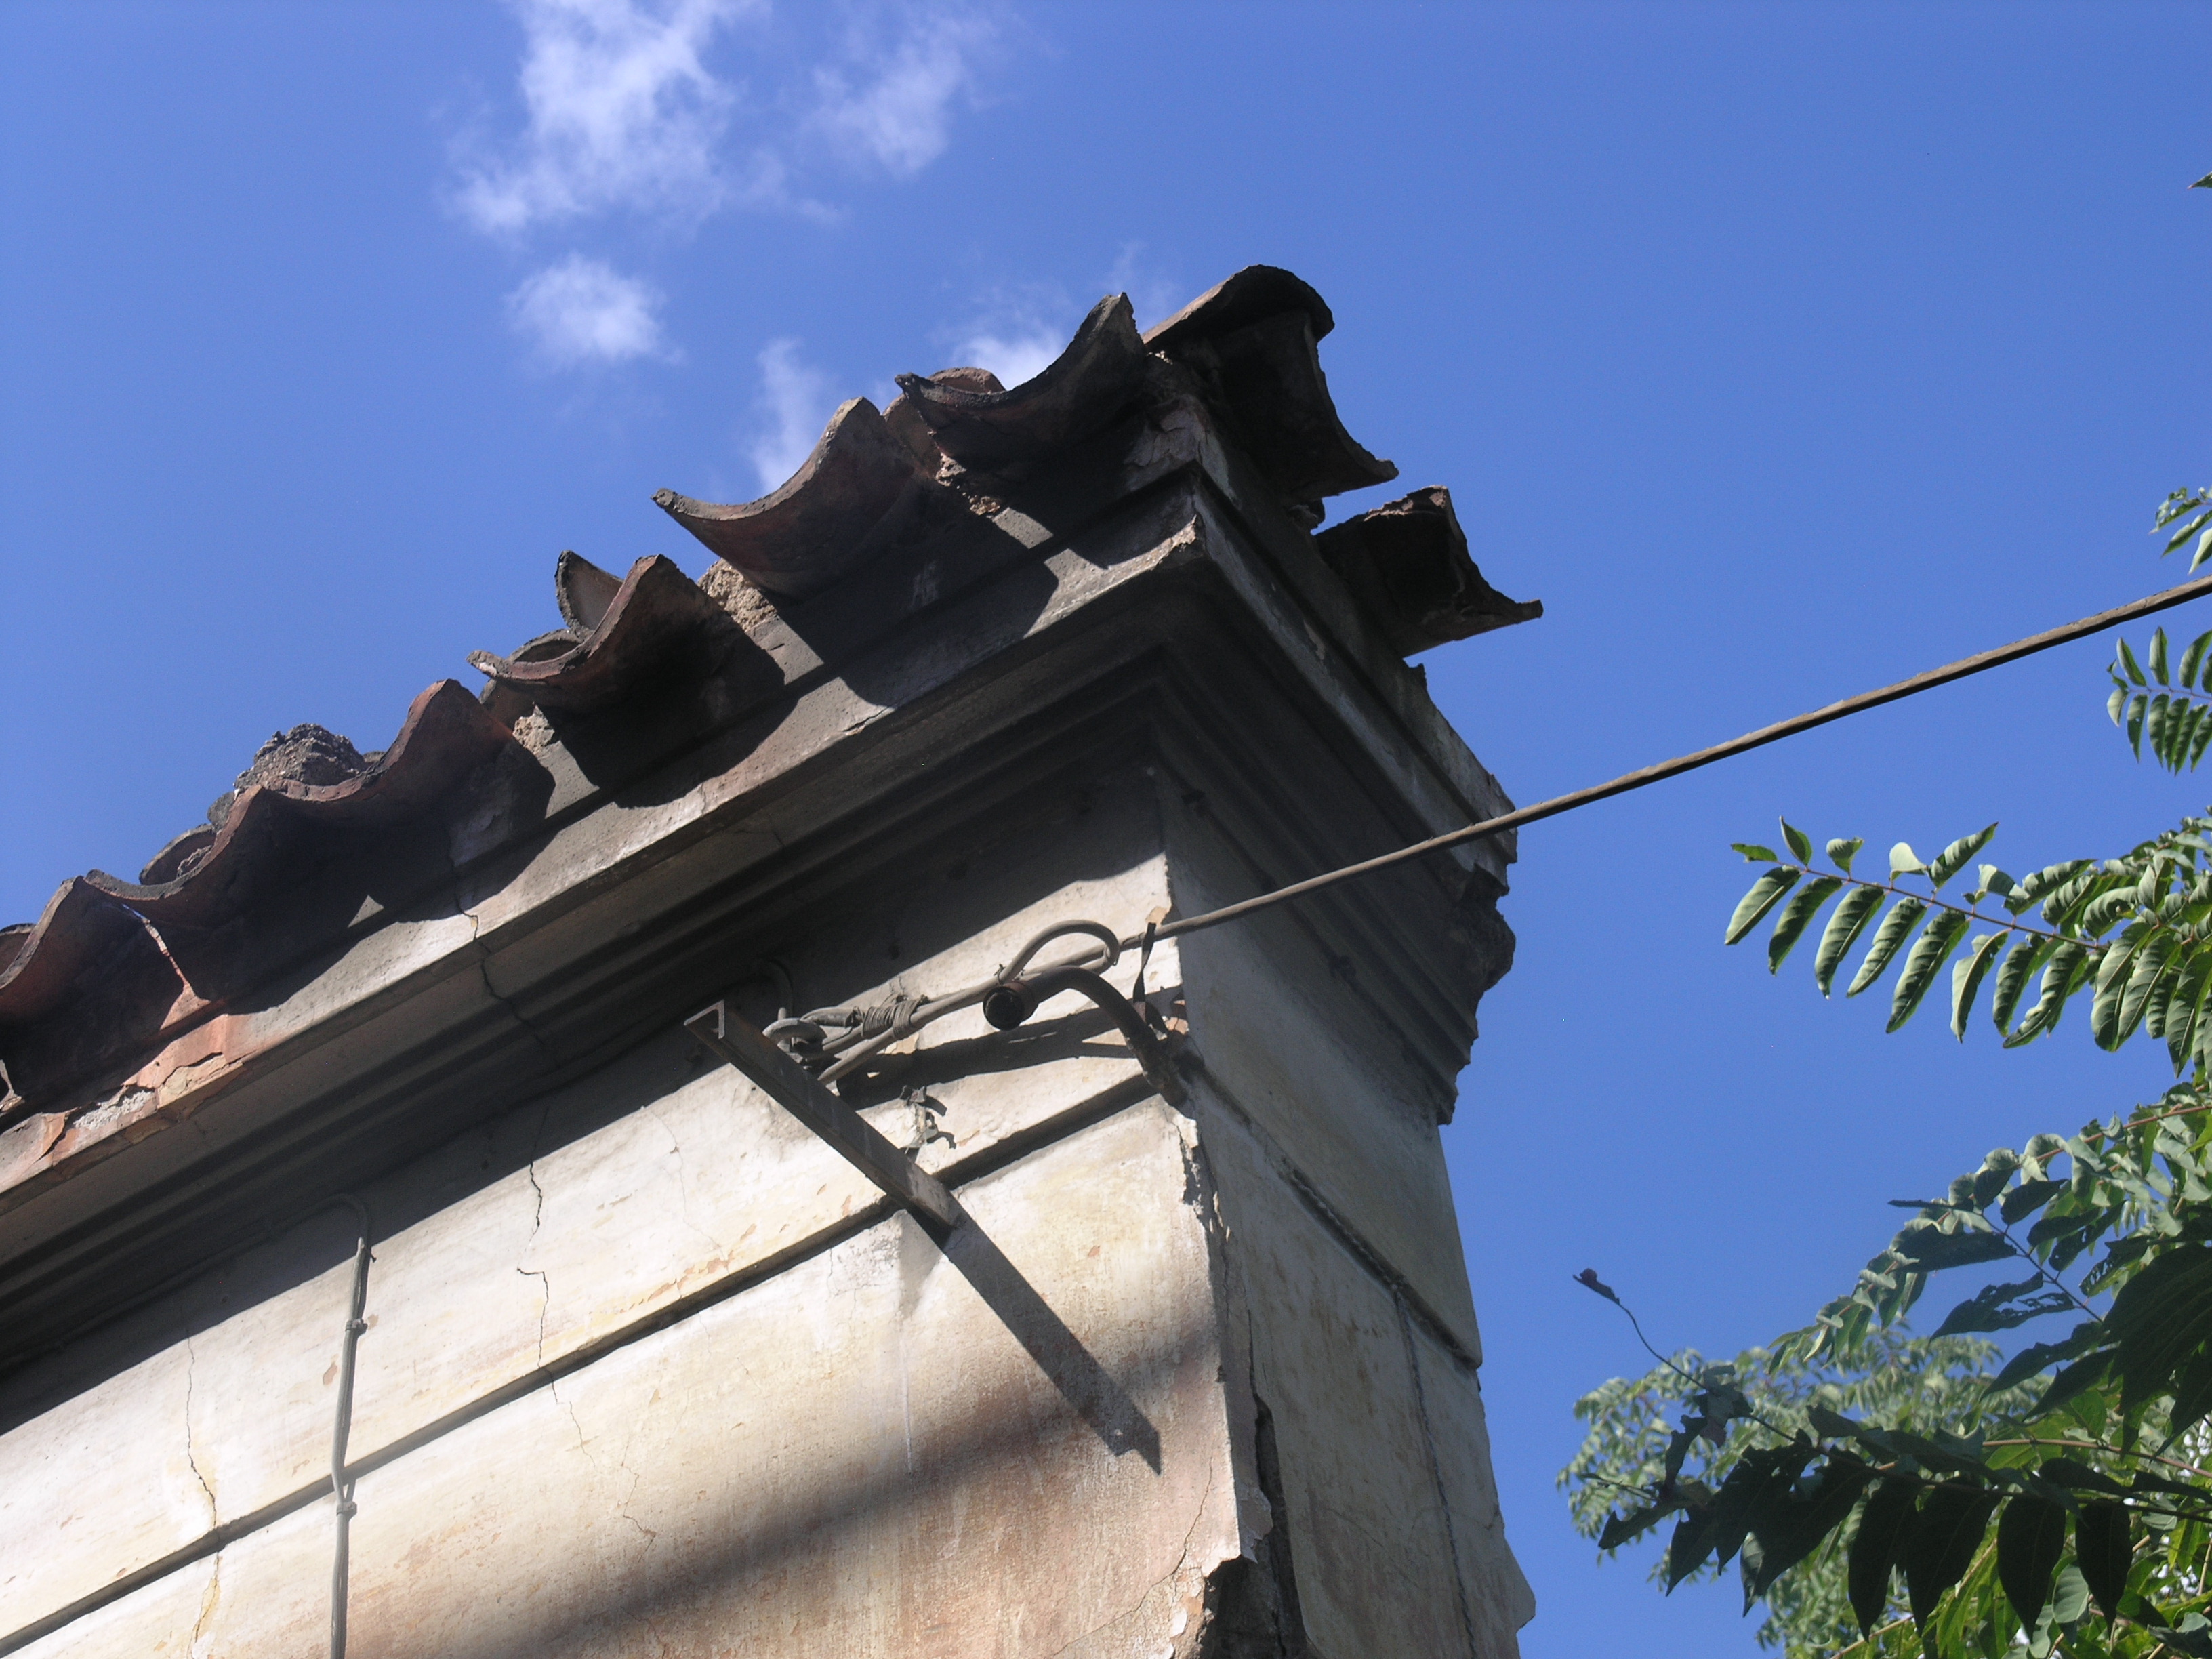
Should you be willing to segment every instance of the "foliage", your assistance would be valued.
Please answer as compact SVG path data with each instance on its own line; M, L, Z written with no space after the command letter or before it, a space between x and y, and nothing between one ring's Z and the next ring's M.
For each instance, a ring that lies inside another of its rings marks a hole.
M1692 1350L1676 1353L1640 1378L1612 1380L1577 1403L1576 1415L1591 1425L1585 1445L1559 1480L1576 1487L1571 1500L1575 1525L1588 1537L1604 1534L1621 1492L1656 1492L1671 1478L1680 1490L1702 1501L1722 1485L1755 1443L1752 1425L1767 1422L1789 1437L1811 1431L1810 1406L1910 1428L1978 1425L1989 1412L2021 1402L2019 1390L1988 1402L1984 1385L2000 1354L1996 1344L1980 1337L1912 1338L1891 1327L1875 1329L1814 1354L1802 1340L1746 1351L1731 1362L1710 1365ZM1820 1647L1844 1645L1857 1635L1840 1571L1813 1571L1782 1574L1766 1592L1772 1612L1758 1633L1761 1646L1779 1647L1794 1633L1800 1650L1815 1636ZM1679 1454L1664 1419L1693 1396L1732 1386L1742 1394L1749 1409L1734 1433L1701 1425ZM1673 1589L1664 1553L1652 1565L1652 1578ZM1687 1576L1698 1579L1718 1577L1722 1566L1710 1561ZM1617 1525L1607 1554L1628 1541ZM1671 1455L1681 1458L1670 1478L1667 1466Z
M2065 860L2019 879L1978 859L1997 826L1954 840L1930 860L1898 842L1883 879L1854 872L1862 842L1832 839L1816 860L1812 837L1784 821L1782 851L1740 842L1735 850L1763 869L1727 924L1726 944L1750 939L1763 924L1771 972L1811 936L1814 982L1826 996L1855 951L1846 996L1891 984L1890 1031L1905 1025L1948 975L1950 1030L1963 1041L1984 984L1990 1017L2008 1048L2052 1033L2075 998L2087 997L2089 1032L2108 1051L2142 1031L2164 1042L2179 1081L2158 1102L2079 1131L1994 1152L1940 1197L1895 1201L1915 1212L1891 1243L1810 1325L1719 1366L1682 1354L1636 1381L1615 1380L1580 1402L1591 1433L1567 1471L1577 1525L1607 1553L1667 1525L1657 1577L1667 1589L1735 1565L1747 1602L1767 1607L1760 1639L1792 1655L2078 1656L2082 1659L2212 1657L2212 817L2193 817L2116 859ZM2136 750L2179 775L2212 751L2212 632L2175 653L2161 629L2142 652L2119 645L2108 709ZM2212 558L2212 490L2175 491L2156 516L2170 553L2193 544L2192 568ZM1929 1337L1911 1336L1906 1319L1935 1274L1991 1279L1957 1300ZM1617 1295L1589 1271L1581 1282L1615 1303ZM1946 893L1972 866L1972 886Z
M2212 1475L2201 1468L2212 1383L2212 1092L2189 1083L2130 1117L1993 1153L1940 1199L1907 1201L1917 1213L1814 1324L1726 1367L1682 1368L1605 1387L1582 1402L1594 1431L1573 1466L1578 1523L1609 1551L1672 1519L1663 1568L1667 1587L1736 1560L1748 1605L1767 1601L1771 1633L1792 1654L2000 1655L2023 1645L2033 1656L2212 1656ZM1995 1263L2018 1273L1963 1297L1927 1340L1905 1338L1901 1323L1934 1274ZM1988 1376L1993 1346L1972 1339L2047 1321L2063 1322ZM1656 1419L1679 1400L1681 1424L1669 1433Z

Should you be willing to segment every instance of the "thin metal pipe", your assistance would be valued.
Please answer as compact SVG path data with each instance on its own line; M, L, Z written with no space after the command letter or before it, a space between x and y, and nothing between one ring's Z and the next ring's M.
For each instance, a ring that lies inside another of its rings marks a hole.
M340 1194L329 1202L351 1208L358 1221L358 1238L354 1263L349 1313L343 1331L331 1452L331 1486L336 1503L335 1540L331 1585L330 1659L343 1659L346 1650L349 1571L349 1524L357 1510L353 1496L354 1484L346 1477L346 1458L352 1413L357 1345L368 1328L364 1318L368 1269L371 1262L371 1218L365 1202L350 1194Z
M1989 670L2109 628L2212 594L2212 577L2206 577L1766 726L1713 746L1631 772L1599 784L1465 827L1194 917L1163 922L1150 933L1154 941L1206 929L1443 849L1556 816L1674 777L1825 725ZM1122 949L1139 948L1146 936L1139 933L1122 940Z

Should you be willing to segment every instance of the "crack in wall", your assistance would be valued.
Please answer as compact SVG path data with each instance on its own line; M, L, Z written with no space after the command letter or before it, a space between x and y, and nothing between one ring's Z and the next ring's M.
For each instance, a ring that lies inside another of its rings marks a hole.
M541 1152L544 1133L550 1122L551 1102L549 1097L541 1103L537 1123L532 1131L524 1173L535 1196L532 1227L524 1246L526 1252L538 1236L542 1225L545 1192L538 1179L536 1166Z
M187 1462L205 1498L209 1513L208 1524L212 1528L219 1524L219 1510L215 1492L197 1461L192 1425L196 1363L196 1352L191 1337L186 1337L184 1345L186 1355L184 1425Z
M471 927L470 944L477 951L479 975L486 994L511 1017L516 1024L539 1050L550 1065L556 1068L561 1065L560 1058L544 1036L508 997L497 991L489 975L490 952L480 939L481 918L473 911L466 911Z
M1409 1312L1402 1297L1394 1297L1413 1383L1415 1407L1429 1467L1443 1520L1456 1599L1471 1659L1481 1659L1449 1492L1427 1407L1418 1350Z
M1136 1618L1154 1593L1164 1586L1177 1586L1192 1571L1191 1540L1206 1520L1214 1487L1215 1472L1209 1468L1206 1486L1197 1504L1176 1567L1168 1574L1147 1585L1134 1602L1120 1613L1103 1620L1084 1630L1048 1657L1060 1659L1091 1638ZM1196 1646L1183 1643L1184 1636L1203 1635L1206 1621L1203 1612L1198 1620L1170 1636L1170 1647L1162 1654L1162 1659L1181 1659L1197 1651ZM1196 1574L1201 1589L1206 1578L1223 1564L1218 1560Z
M201 1606L188 1642L188 1652L193 1659L199 1659L204 1650L202 1645L208 1634L209 1627L219 1608L221 1598L221 1576L222 1555L218 1553L214 1559L209 1584L202 1597Z
M1472 1370L1479 1370L1480 1361L1399 1269L1323 1196L1313 1182L1293 1160L1260 1120L1194 1050L1186 1050L1206 1088L1229 1109L1231 1115L1255 1139L1270 1166L1321 1224L1455 1362Z
M646 1540L646 1548L648 1553L659 1536L656 1530L647 1526L630 1512L629 1505L635 1497L639 1486L641 1483L641 1476L623 1461L618 1459L617 1468L630 1476L630 1485L617 1507L617 1514L636 1529Z
M544 1271L528 1269L518 1266L516 1271L520 1276L538 1278L540 1281L542 1296L538 1323L537 1351L537 1365L541 1370L545 1365L545 1331L550 1297L550 1279Z
M718 1253L726 1254L728 1247L715 1235L698 1224L691 1213L689 1189L688 1170L678 1137L654 1103L647 1102L639 1108L642 1114L653 1119L669 1137L671 1152L675 1163L679 1199L679 1213L685 1224L712 1245Z

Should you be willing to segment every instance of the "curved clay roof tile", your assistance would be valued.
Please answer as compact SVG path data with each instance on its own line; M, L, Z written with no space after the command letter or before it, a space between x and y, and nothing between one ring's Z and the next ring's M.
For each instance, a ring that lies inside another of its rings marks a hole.
M563 552L556 570L556 590L570 629L536 639L510 658L472 651L468 661L499 684L549 709L583 712L607 705L681 661L706 668L716 634L736 635L735 623L671 560L659 555L640 559L620 580L573 552Z
M126 936L144 930L144 921L81 878L71 878L58 889L37 923L0 928L0 1024L15 1024L38 1018L66 1000L80 975L94 965Z
M732 506L703 502L663 489L653 499L707 547L769 593L799 598L819 590L875 550L868 535L920 488L917 459L890 430L874 404L858 398L839 407L806 462L789 481L764 499Z
M932 430L937 447L963 465L986 469L1036 458L1096 432L1120 412L1141 383L1147 353L1125 294L1103 298L1086 317L1068 347L1038 374L1011 389L974 384L973 371L944 371L931 378L908 374L896 377L908 400Z
M227 919L252 892L281 884L299 836L320 830L371 827L398 822L428 810L465 773L513 739L460 683L447 679L428 689L415 700L392 745L365 771L342 782L319 786L269 778L241 792L199 861L167 881L142 885L94 870L82 878L89 887L139 913L158 927L210 927Z
M1302 312L1309 319L1316 343L1334 330L1334 314L1316 289L1286 269L1255 264L1240 270L1146 332L1143 340L1149 349L1170 353L1195 340L1225 333L1288 311Z
M1188 368L1198 377L1208 402L1288 504L1300 506L1396 478L1396 466L1364 449L1342 426L1320 364L1316 343L1334 327L1333 317L1317 293L1302 280L1279 268L1255 265L1240 271L1148 333L1146 345Z
M1314 545L1379 628L1392 649L1405 657L1445 643L1542 617L1541 601L1514 601L1489 585L1474 562L1447 489L1432 485L1352 518L1316 535Z

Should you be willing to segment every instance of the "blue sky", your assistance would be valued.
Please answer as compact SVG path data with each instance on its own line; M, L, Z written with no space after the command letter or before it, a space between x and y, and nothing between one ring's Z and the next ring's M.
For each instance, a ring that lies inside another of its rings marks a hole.
M1127 289L1146 323L1241 264L1287 264L1322 289L1340 320L1323 354L1350 428L1413 483L1451 486L1486 575L1547 617L1429 656L1437 700L1518 799L1534 800L2168 584L2146 526L2166 490L2209 476L2193 336L2206 301L2212 149L2198 79L2212 26L2202 5L783 6L725 1L159 6L13 3L0 19L0 913L27 919L62 878L94 866L127 873L202 811L271 730L310 719L380 746L417 689L552 624L551 559L571 545L611 568L655 550L700 569L702 552L650 505L653 488L740 501L779 481L836 400L951 362L1034 365L1103 291ZM1591 1265L1633 1299L1656 1340L1728 1352L1803 1321L1887 1236L1885 1199L1936 1188L1993 1145L2075 1125L2162 1086L2156 1054L2099 1055L2078 1029L2009 1055L1928 1018L1887 1040L1873 1003L1835 1006L1717 938L1746 873L1725 843L1769 836L1778 810L1814 833L1936 844L1996 817L2008 867L2125 848L2207 794L2135 764L2102 714L2104 641L2082 645L1528 832L1511 900L1520 963L1490 998L1449 1148L1489 1356L1485 1378L1510 1534L1540 1600L1526 1653L1751 1654L1728 1590L1656 1599L1633 1564L1595 1567L1551 1481L1577 1442L1571 1399L1641 1358L1611 1312L1568 1281Z

